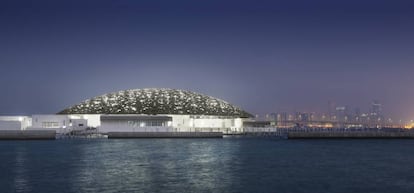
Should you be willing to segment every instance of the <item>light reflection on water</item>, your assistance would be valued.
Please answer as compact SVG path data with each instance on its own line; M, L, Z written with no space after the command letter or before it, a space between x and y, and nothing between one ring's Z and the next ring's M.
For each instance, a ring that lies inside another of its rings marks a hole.
M30 192L31 188L27 178L28 177L27 172L26 166L27 162L28 161L26 157L27 155L27 150L25 146L21 146L16 148L15 153L16 154L15 159L14 172L14 187L16 187L16 192Z
M229 167L237 161L236 155L238 151L238 146L233 144L223 143L225 147L218 145L211 145L212 139L204 141L187 140L165 139L154 140L150 139L138 140L121 140L111 143L101 143L97 146L90 146L83 149L80 162L86 164L95 164L92 166L78 168L73 185L81 187L80 191L86 191L95 184L103 182L103 186L99 187L101 191L111 190L116 186L118 191L128 191L177 192L177 190L200 192L207 190L222 189L226 189L226 184L228 184L228 180L224 181L221 179L228 179L237 180L237 176L229 177L227 176L232 173L228 171ZM123 187L122 184L129 184ZM97 155L96 152L102 152ZM120 185L120 178L122 181Z
M295 141L268 139L224 138L226 139L141 139L119 140L68 140L46 141L0 141L0 185L2 193L13 192L99 192L103 193L118 192L280 192L385 192L414 192L414 141L410 140L299 140Z

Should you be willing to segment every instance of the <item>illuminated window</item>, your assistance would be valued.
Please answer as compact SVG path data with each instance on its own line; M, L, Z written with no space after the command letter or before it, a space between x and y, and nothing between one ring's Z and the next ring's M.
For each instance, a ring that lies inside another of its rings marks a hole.
M42 128L58 128L59 127L59 123L57 122L42 122Z

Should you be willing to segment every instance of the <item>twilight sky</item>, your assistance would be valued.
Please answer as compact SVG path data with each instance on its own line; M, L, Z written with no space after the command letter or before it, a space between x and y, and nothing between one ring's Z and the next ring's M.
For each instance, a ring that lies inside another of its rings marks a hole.
M385 114L392 118L414 119L414 0L351 0L343 1L321 0L271 0L267 1L255 0L210 0L206 1L196 0L110 0L73 0L67 1L45 0L0 0L0 7L0 115L54 113L88 98L106 93L125 89L155 87L187 89L217 97L239 106L254 114L261 114L282 111L328 111L328 99L340 105L347 105L351 108L360 107L361 111L368 111L371 100L376 99L382 103Z

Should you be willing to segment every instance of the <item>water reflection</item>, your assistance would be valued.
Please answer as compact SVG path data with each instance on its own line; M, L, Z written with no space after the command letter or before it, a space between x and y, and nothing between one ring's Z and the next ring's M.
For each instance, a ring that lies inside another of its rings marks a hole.
M297 141L266 139L231 139L142 139L120 140L79 140L33 141L28 142L16 141L10 142L0 141L0 192L58 192L62 193L81 192L208 192L293 192L297 193L320 192L388 192L411 193L414 188L413 178L414 168L414 149L410 148L414 145L413 140L361 140L347 141L335 140Z
M143 139L139 140L112 140L89 146L84 148L79 160L81 165L75 173L73 186L78 186L82 192L88 191L100 183L99 192L112 192L116 186L117 191L168 192L177 192L177 190L186 191L199 192L219 190L230 190L232 185L238 181L238 177L231 170L237 169L238 164L239 145L232 143L227 143L221 140L219 143L211 141L221 139L207 139L197 140L189 139L185 140L165 139Z
M21 192L31 192L31 188L29 179L29 176L27 172L27 165L29 164L27 158L27 148L23 145L24 146L20 146L16 147L15 152L15 160L13 168L14 174L14 183L15 191L20 193Z

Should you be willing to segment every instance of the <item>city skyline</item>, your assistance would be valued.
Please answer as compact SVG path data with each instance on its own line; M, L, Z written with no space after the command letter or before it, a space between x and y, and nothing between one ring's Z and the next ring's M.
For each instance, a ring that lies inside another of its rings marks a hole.
M172 88L189 90L218 97L241 107L252 113L262 115L280 111L327 112L327 101L333 101L337 104L358 107L364 112L373 100L379 100L388 116L394 119L410 120L414 118L414 89L410 88L410 83L414 81L414 56L413 37L414 3L409 1L357 1L335 2L320 0L310 2L302 0L290 1L213 1L205 2L183 1L98 1L64 1L58 2L42 0L35 3L0 1L0 36L1 66L0 79L2 83L0 101L0 115L53 113L91 97L105 93L134 88Z
M382 104L377 100L373 100L370 105L362 108L360 107L341 104L336 104L333 102L329 101L327 107L324 111L310 111L302 109L288 109L276 111L262 115L256 114L256 117L260 118L269 119L275 119L274 115L283 114L288 115L290 120L296 120L295 116L297 116L304 113L307 118L308 116L310 121L312 119L315 120L335 120L337 121L346 117L346 119L353 120L356 118L357 120L362 117L370 117L376 119L380 118L383 121L407 123L413 120L409 120L395 119L391 118L386 111L384 112L382 108ZM343 118L338 118L339 115Z

